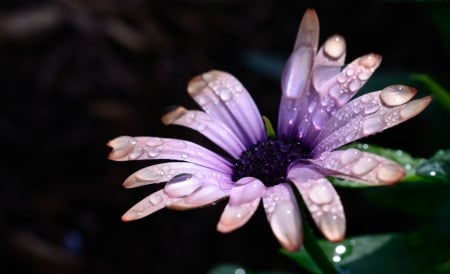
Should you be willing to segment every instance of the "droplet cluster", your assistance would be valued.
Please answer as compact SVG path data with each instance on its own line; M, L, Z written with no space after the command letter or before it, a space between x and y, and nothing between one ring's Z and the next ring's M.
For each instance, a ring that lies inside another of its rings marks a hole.
M260 179L266 186L271 186L286 182L287 173L287 169L290 164L296 160L305 159L309 154L310 150L304 146L299 140L278 139L280 140L270 139L265 141L256 143L241 154L239 159L234 163L233 167L232 180L235 182L241 178L246 177L252 177Z

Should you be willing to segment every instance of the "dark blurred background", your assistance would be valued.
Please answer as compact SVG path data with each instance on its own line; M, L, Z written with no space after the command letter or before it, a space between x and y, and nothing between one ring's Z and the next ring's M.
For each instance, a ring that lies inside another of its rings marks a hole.
M224 262L236 263L258 270L296 270L295 266L278 252L279 245L273 237L261 207L245 227L224 236L214 229L225 204L184 212L162 210L140 221L122 224L120 217L127 209L160 186L124 190L120 184L128 175L149 163L107 161L106 141L120 135L140 135L181 137L204 144L205 140L194 132L178 127L163 127L159 119L169 105L177 104L197 108L186 92L186 84L193 76L211 69L225 70L235 75L248 88L263 113L275 121L278 107L280 71L292 48L300 19L307 8L316 8L321 24L321 43L329 36L339 32L347 39L347 61L366 53L375 52L383 55L383 63L364 90L375 90L391 84L402 83L418 86L421 96L429 94L410 78L410 73L425 73L449 88L449 26L439 21L450 14L448 1L362 1L176 0L2 0L0 6L0 141L2 145L0 156L0 255L2 268L14 273L205 273L215 265ZM364 141L387 147L405 150L416 157L430 157L437 149L448 148L449 116L438 103L434 102L425 112L415 119ZM422 221L368 205L359 197L356 190L339 189L347 215L349 235L407 230Z

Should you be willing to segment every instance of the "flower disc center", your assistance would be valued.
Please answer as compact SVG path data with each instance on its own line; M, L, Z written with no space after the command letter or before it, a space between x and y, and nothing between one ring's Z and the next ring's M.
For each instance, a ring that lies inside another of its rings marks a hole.
M309 153L309 149L303 146L300 141L296 140L282 139L268 139L268 140L256 143L250 147L240 155L240 158L234 162L233 168L232 179L235 182L241 178L246 177L253 177L259 179L267 186L272 186L277 184L286 182L287 172L288 166L294 161L305 158Z

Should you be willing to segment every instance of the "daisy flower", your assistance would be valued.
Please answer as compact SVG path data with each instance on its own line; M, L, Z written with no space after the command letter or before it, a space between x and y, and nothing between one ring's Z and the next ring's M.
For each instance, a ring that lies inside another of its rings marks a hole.
M300 25L294 48L283 70L281 82L281 98L276 136L264 121L256 105L243 85L234 77L226 72L214 70L201 74L190 81L187 88L189 94L203 110L189 110L180 106L162 117L163 124L184 126L201 133L228 154L220 155L191 141L169 138L120 136L107 143L112 149L109 158L118 161L141 160L170 160L138 170L124 181L124 186L128 188L166 182L163 188L151 194L128 210L121 218L125 221L136 220L151 214L163 208L188 209L213 204L220 199L229 198L217 226L218 231L225 233L230 232L244 225L256 211L261 201L273 233L283 247L290 251L298 250L302 246L303 236L300 212L295 192L300 194L316 225L327 239L334 242L343 240L346 228L345 216L340 198L327 177L331 176L348 179L371 185L389 185L400 181L405 175L404 169L398 164L385 158L352 148L336 150L343 145L394 126L419 114L431 101L430 96L410 101L416 93L416 89L402 85L394 85L352 99L380 64L382 56L372 53L360 57L343 67L346 53L346 43L341 35L330 36L318 50L319 24L315 11L311 9L306 11Z

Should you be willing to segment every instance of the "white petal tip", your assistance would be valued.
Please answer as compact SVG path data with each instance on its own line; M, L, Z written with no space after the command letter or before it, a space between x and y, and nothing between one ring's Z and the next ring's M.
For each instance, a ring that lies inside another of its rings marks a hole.
M417 115L421 112L430 104L432 100L432 96L427 96L422 98L414 100L404 105L404 107L400 112L400 116L402 120L406 120L411 118Z
M136 143L136 139L132 137L128 136L121 136L107 142L107 146L112 147L112 151L110 153L108 158L111 160L125 160L124 158L130 153L132 152L134 147Z
M162 116L161 120L164 125L168 125L173 123L176 120L181 117L186 113L186 109L184 107L178 106L178 107Z

